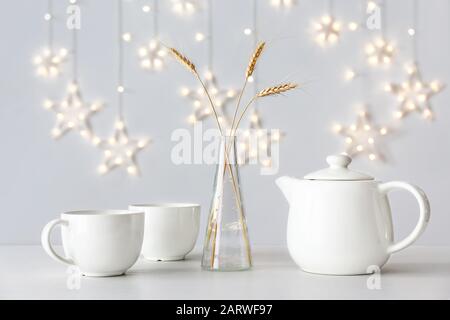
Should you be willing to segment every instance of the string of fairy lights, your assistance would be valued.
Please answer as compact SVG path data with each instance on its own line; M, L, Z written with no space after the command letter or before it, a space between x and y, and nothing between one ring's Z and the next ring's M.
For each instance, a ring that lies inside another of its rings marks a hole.
M129 137L124 114L124 99L127 92L124 82L124 42L127 42L128 37L124 37L124 23L123 0L116 0L118 17L117 18L118 34L117 38L118 49L117 96L117 115L113 134L109 139L96 141L98 146L104 152L104 159L98 170L100 174L105 174L116 168L125 168L129 175L139 175L140 171L136 161L137 154L147 146L149 142L148 138L135 139Z
M47 44L45 48L41 49L39 53L34 57L33 62L36 68L36 73L39 77L46 78L55 78L60 75L68 54L68 50L66 48L62 48L56 49L54 43L54 25L53 0L47 0L47 10L44 16L44 20L47 25Z
M72 46L71 50L72 64L71 80L67 87L67 91L65 97L60 101L53 101L49 99L46 99L43 104L45 109L53 111L56 116L56 121L55 125L51 131L51 135L54 139L58 139L72 131L79 133L84 139L92 139L93 134L90 119L93 115L100 111L103 107L102 103L98 101L92 103L88 103L83 100L83 96L80 87L78 76L78 31L74 26L71 31L72 35ZM71 0L69 4L76 4L76 0Z
M145 45L140 47L138 53L140 60L140 64L143 69L150 71L162 71L165 66L168 53L165 47L161 43L159 35L159 0L153 0L153 6L146 5L142 7L143 12L147 13L151 11L153 12L152 18L153 20L153 33L152 37L149 42Z
M201 41L205 40L207 49L207 65L204 76L205 80L204 84L208 91L212 100L216 107L218 115L218 119L222 127L229 130L231 125L231 117L228 113L227 107L234 101L237 96L237 90L232 88L224 89L219 86L217 78L214 71L214 40L213 9L213 1L207 0L204 2L206 22L206 35L203 33L196 33L196 39ZM181 95L192 103L193 111L188 117L188 122L192 124L212 118L212 115L208 97L203 87L199 86L191 89L187 86L183 86L180 91Z
M372 66L389 66L392 62L395 56L395 49L394 45L392 41L388 40L386 36L387 32L386 18L388 9L386 0L379 0L382 2L378 3L370 0L367 4L367 12L370 14L376 14L380 11L380 18L381 22L380 33L375 39L366 44L365 50L366 56L368 63ZM381 9L383 10L383 14L381 14Z
M430 99L442 90L444 85L437 80L426 82L422 80L418 59L418 21L419 5L418 0L412 0L412 25L406 32L411 38L412 48L412 62L405 65L407 80L400 83L389 83L385 85L385 91L391 94L398 101L398 107L393 113L394 120L400 120L414 113L419 114L426 120L433 120L435 115L431 108ZM377 142L380 138L384 138L391 130L392 124L380 126L374 125L366 106L358 111L357 121L347 127L336 123L333 128L335 133L343 137L345 142L345 148L344 152L354 157L360 155L367 155L369 160L385 160L384 155L377 149ZM395 56L396 50L393 43L386 39L386 22L387 0L381 0L380 2L368 1L364 10L364 19L367 13L372 14L378 14L381 20L380 36L365 46L365 52L369 66L375 67L391 65ZM359 76L353 67L345 71L345 80L352 80ZM368 72L367 69L361 77L361 81L367 82ZM379 13L382 8L384 10L383 14Z
M265 130L263 124L263 120L258 109L258 101L255 101L250 114L248 129L244 130L238 146L238 160L240 164L258 164L264 167L269 167L272 165L271 150L274 145L279 143L282 136L279 130ZM252 0L252 28L244 28L244 34L252 37L252 46L256 49L259 39L259 9L257 0ZM257 69L255 71L249 80L249 82L253 84L254 94L258 94L258 86L259 82ZM289 7L294 4L290 1L288 6L287 2L283 5Z
M116 0L117 10L117 85L115 89L117 96L117 113L111 137L105 139L96 135L90 120L104 109L104 103L97 100L86 102L82 93L79 75L79 49L77 28L71 28L71 48L67 49L56 44L55 39L55 0L46 0L46 10L42 17L46 27L46 44L34 57L32 62L37 76L42 79L59 80L62 74L68 74L70 79L66 91L61 100L46 99L42 105L56 117L50 136L58 140L70 133L78 135L102 152L103 157L98 168L100 175L121 168L130 175L140 175L137 155L149 145L150 139L145 137L138 139L129 136L125 113L125 98L129 90L125 84L125 51L134 40L134 36L124 29L124 2L132 3L125 0ZM349 125L337 124L333 126L334 132L344 140L344 152L354 157L365 156L372 161L386 159L379 142L389 137L393 127L400 120L415 114L432 121L436 116L431 105L432 98L446 86L438 80L424 81L418 51L420 43L418 0L413 0L411 25L407 31L412 47L411 61L405 65L405 80L401 82L388 82L384 87L386 93L392 96L395 105L392 121L384 125L375 124L367 91L364 96L366 103L356 109L356 120ZM218 83L214 62L215 54L213 0L172 0L166 3L160 0L145 0L139 9L152 24L150 40L134 49L141 69L150 72L160 72L166 69L168 53L160 38L161 5L168 5L175 15L185 17L201 13L205 20L204 29L195 31L193 41L204 44L207 54L207 63L204 70L205 84L216 106L222 127L229 128L231 117L228 111L230 105L234 105L238 91L233 88L222 88ZM340 38L348 31L365 31L368 16L380 19L380 26L376 36L361 47L367 64L346 68L343 79L350 82L358 79L366 92L370 86L369 77L372 69L377 68L382 71L400 61L395 42L388 38L387 20L388 0L370 0L366 2L362 11L363 20L345 22L338 17L335 0L323 0L325 13L313 23L314 41L323 49L338 45ZM242 132L238 146L238 155L241 164L249 163L270 166L270 150L273 145L280 142L285 133L265 130L259 109L256 103L249 117L248 128ZM187 119L190 124L210 120L212 116L208 99L202 87L184 87L179 91L193 108ZM253 47L257 45L259 38L258 16L262 1L251 0L252 22L243 29L243 34L251 39ZM279 10L292 10L301 0L267 0L267 4ZM257 71L247 81L253 85L256 94L259 81ZM68 0L69 5L79 5L78 0ZM67 68L69 61L72 68Z
M435 117L429 100L443 89L443 84L436 80L430 82L426 82L422 80L418 59L418 14L419 10L418 5L418 0L413 0L413 21L412 28L408 29L408 33L411 37L412 47L412 62L405 65L405 70L407 74L407 80L401 83L390 83L385 86L385 91L390 93L395 97L399 104L396 111L394 113L395 118L401 119L413 113L421 114L424 119L431 120Z

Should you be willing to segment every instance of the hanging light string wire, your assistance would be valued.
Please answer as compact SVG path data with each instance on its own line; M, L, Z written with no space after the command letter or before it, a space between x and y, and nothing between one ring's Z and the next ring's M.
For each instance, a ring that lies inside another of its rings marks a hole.
M213 10L213 3L212 5L213 0L207 0L207 15L206 20L207 28L208 44L207 51L208 71L211 72L213 71L214 48L213 35L213 22L212 18Z
M419 20L418 15L418 0L413 0L413 20L412 24L413 32L415 32L411 35L412 39L412 49L413 59L414 63L417 63L418 57L418 29L418 24Z
M49 18L48 23L48 47L51 52L53 52L54 46L53 41L54 43L54 26L53 19L54 21L53 4L53 0L48 0L47 5L47 14Z
M118 93L118 116L119 120L123 120L123 92L121 92L124 87L123 85L124 75L124 63L123 59L124 47L122 39L123 29L123 0L117 0L117 15L118 13L117 19L118 23L117 27L118 35L117 33L118 41L118 59L117 63L118 63L117 75L118 85L117 89Z
M73 80L76 84L78 81L78 35L78 31L76 27L74 25L72 32L72 60L73 58L72 65L72 74Z
M369 101L370 99L370 75L368 71L368 68L366 68L366 64L363 64L363 66L361 66L362 72L360 79L362 97L365 102ZM366 9L368 2L363 2L361 5L361 24L362 26L365 21L367 16ZM368 35L369 33L368 29L367 28L363 28L364 35Z
M159 0L154 0L153 3L153 28L154 38L158 38L159 36Z
M382 10L381 15L381 34L383 38L386 38L387 22L387 1L385 0L381 0L381 9L379 10Z
M332 0L327 0L328 14L329 12L330 16L333 16L334 14L334 1Z
M258 44L259 33L258 26L258 9L257 0L253 0L252 3L252 19L253 27L252 25L253 31L253 48L256 48ZM258 84L259 86L258 77L258 72L259 71L255 70L253 76L253 83L254 95L256 96L258 92ZM256 100L254 104L254 109L256 110L258 106L258 100Z

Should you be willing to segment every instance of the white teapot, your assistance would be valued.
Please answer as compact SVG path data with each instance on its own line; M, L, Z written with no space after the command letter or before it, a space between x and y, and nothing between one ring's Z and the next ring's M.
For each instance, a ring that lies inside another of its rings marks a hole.
M412 244L423 232L430 218L430 206L425 193L419 188L404 182L395 182L382 183L367 175L347 169L353 159L344 155L334 155L327 158L329 168L309 174L302 180L285 176L277 179L276 182L289 202L290 206L287 235L287 242L290 255L303 271L314 273L340 275L368 274L380 269L387 261L392 253L402 250ZM408 190L417 199L420 210L419 221L410 235L398 242L394 242L390 205L387 194L394 189Z

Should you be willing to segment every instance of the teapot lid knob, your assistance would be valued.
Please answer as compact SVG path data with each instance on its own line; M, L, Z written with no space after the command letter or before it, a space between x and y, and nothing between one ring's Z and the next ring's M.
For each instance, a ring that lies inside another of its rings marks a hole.
M352 161L352 160L349 156L342 154L340 155L332 155L328 156L326 160L328 164L329 164L331 168L347 168L350 164Z

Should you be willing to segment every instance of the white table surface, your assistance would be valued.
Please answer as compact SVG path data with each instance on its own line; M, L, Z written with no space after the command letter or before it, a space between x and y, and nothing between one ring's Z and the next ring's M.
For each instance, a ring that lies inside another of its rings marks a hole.
M200 267L200 256L199 251L190 254L187 260L178 262L149 262L140 260L125 276L109 278L94 278L82 277L79 281L79 289L69 289L67 284L69 277L67 267L50 259L39 246L0 246L0 299L235 299L239 300L256 299L450 299L450 247L411 247L393 256L383 269L380 278L381 290L370 290L367 286L368 276L351 276L343 277L314 275L302 272L291 260L286 248L257 248L253 250L254 266L251 271L224 273L202 271Z

